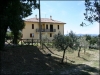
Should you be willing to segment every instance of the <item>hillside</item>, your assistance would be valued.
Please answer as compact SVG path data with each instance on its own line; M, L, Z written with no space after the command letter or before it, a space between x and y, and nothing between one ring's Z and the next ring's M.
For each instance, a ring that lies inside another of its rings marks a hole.
M77 52L71 54L67 54L70 59L70 60L74 60L75 62L76 63L70 62L65 63L67 62L63 63L65 64L60 64L61 58L60 56L60 59L57 55L53 55L49 56L45 55L45 52L43 55L43 50L38 49L36 46L20 46L22 47L17 47L5 48L5 51L0 51L1 59L1 63L0 61L1 66L0 71L1 69L1 75L8 74L22 74L20 75L29 74L41 74L45 75L49 74L56 75L66 74L75 75L90 75L89 72L92 73L92 72L96 74L97 74L98 70L99 69L95 69L97 68L90 66L92 65L87 65L90 63L85 59L89 59L86 57L90 57L89 58L91 57L86 55L84 59L82 58L78 58L76 55ZM58 52L57 50L51 49L54 53L62 56L62 52ZM95 55L97 55L96 53L99 53L95 51ZM94 59L93 56L93 54L90 55L92 55L92 59ZM49 52L46 49L47 53ZM83 64L80 62L84 62ZM91 60L90 58L89 62ZM98 64L97 65L98 67Z

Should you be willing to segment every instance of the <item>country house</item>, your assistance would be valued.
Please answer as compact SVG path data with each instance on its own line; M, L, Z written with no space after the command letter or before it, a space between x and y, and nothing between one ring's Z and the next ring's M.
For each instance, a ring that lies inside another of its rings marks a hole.
M59 32L64 35L64 24L66 24L66 23L52 19L52 16L49 17L51 18L41 18L41 26L42 30L41 31L42 39L47 38L50 40L54 39L53 38L53 35L60 33ZM26 19L25 22L25 27L22 31L23 37L21 38L26 39L33 39L31 38L35 39L39 39L40 34L38 33L40 32L39 29L39 17L38 19L36 14L35 17L35 18Z

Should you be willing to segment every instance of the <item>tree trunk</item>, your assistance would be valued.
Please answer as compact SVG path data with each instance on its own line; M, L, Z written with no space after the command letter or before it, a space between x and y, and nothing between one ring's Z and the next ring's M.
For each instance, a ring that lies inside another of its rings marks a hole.
M61 63L63 63L65 54L66 48L63 53L63 57Z
M13 44L17 45L18 44L17 39L18 41L18 33L16 32L14 32Z
M85 47L84 49L84 55L86 52Z
M79 46L78 57L80 57L81 46L80 48Z
M5 38L7 30L7 27L6 27L3 29L0 28L0 50L3 50L5 45Z

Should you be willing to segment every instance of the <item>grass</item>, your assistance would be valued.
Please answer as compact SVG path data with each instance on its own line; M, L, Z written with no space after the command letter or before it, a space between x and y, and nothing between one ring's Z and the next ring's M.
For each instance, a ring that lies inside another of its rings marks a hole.
M84 72L80 73L85 75L86 71L87 72L90 74L95 74L93 72L99 73L98 72L98 70L95 70L98 68L99 70L99 50L94 50L96 49L92 50L94 49L91 50L87 49L85 54L84 55L84 50L82 49L80 53L80 56L82 57L78 57L78 51L74 51L68 52L70 51L66 51L65 55L65 59L64 62L71 63L72 63L71 60L72 62L73 60L73 64L79 65L77 64L85 64L88 66L85 68L89 69L87 71L83 70L81 70L85 72L83 73ZM63 51L62 51L53 50L51 49L54 53L60 55L60 57L58 56L56 57L62 58L61 55L62 57ZM95 69L91 67L93 67L97 68ZM67 61L66 59L67 56ZM55 56L55 55L54 54L54 56ZM89 73L89 71L90 71L90 72Z
M18 44L19 46L28 45L32 45L31 41L30 43L27 43L19 41ZM10 45L8 46L7 44L6 47L11 47L12 45L13 44L9 42L11 42L11 40L7 40L7 42L6 43ZM50 42L47 42L43 43L47 46L48 46L52 47L52 43ZM35 42L34 44L33 42L33 46L38 46L39 48L40 44L40 43Z
M99 61L94 61L92 65L95 67L99 68Z
M86 52L85 56L83 52L80 53L80 57L78 57L78 51L74 51L74 53L71 53L67 52L66 55L68 59L75 61L76 64L82 63L88 61L89 61L90 57L91 58L89 54L87 53Z
M38 46L36 45L40 46L40 43L33 43L33 45ZM28 43L24 43L22 41L22 45L26 45L25 44L27 45ZM21 45L21 41L17 44ZM31 44L32 46L32 43L29 43L30 46Z
M43 43L47 46L52 46L52 43ZM22 41L22 45L32 45L32 43L27 44L29 43L23 43ZM33 43L34 46L40 46L40 43ZM21 41L17 44L21 45Z
M35 46L20 46L18 47L8 48L4 48L7 50L3 52L1 51L0 50L1 56L1 74L9 74L7 73L14 74L22 74L20 75L27 74L38 74L36 73L46 75L52 74L54 75L67 74L74 75L78 73L78 75L87 75L94 74L98 72L98 63L96 61L92 61L92 62L90 65L91 60L95 60L94 59L98 61L99 63L99 59L94 57L98 57L94 55L98 55L98 50L91 50L93 51L87 50L85 55L83 52L83 49L81 52L81 58L77 57L77 51L72 52L72 53L67 51L66 54L67 58L68 58L66 63L66 59L64 60L64 64L60 64L60 63L62 56L63 52L61 51L57 51L56 49L52 48L50 48L54 53L59 55L59 56L52 54L52 56L46 56L44 52L42 51L44 50L40 50ZM49 53L49 51L45 49L44 48L45 52ZM70 62L73 61L75 62Z

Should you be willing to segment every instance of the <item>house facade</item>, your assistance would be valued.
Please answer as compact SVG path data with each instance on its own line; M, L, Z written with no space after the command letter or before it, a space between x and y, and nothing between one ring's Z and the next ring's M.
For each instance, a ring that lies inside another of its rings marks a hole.
M52 16L49 17L51 18L41 18L41 37L42 39L49 38L47 39L52 40L54 35L59 33L59 32L64 35L64 24L67 24L65 23L60 21L54 20L53 21ZM23 37L21 38L26 39L39 39L40 37L39 24L39 17L38 19L36 14L35 17L35 18L26 19L24 22L25 22L25 27L22 31Z

